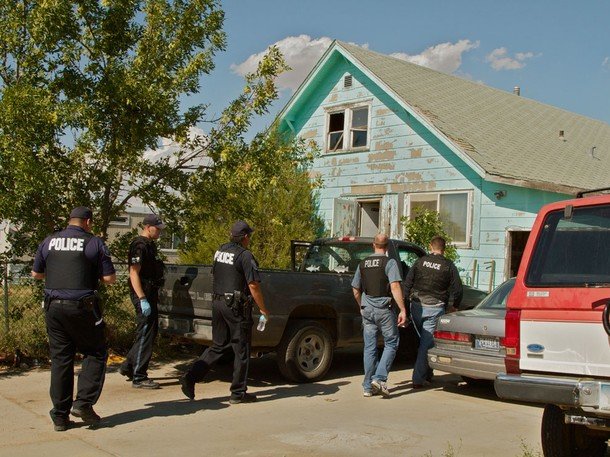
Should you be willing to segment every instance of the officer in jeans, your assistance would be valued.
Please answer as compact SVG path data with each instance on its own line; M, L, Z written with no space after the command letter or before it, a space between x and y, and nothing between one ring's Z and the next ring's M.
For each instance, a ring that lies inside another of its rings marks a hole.
M82 419L85 424L94 425L101 420L93 408L101 393L105 377L107 350L104 331L105 325L96 293L100 281L107 285L116 281L115 269L103 240L91 234L92 224L92 211L85 207L77 207L72 210L67 228L48 237L39 245L34 260L32 271L32 278L45 281L44 298L45 319L49 340L51 364L51 383L50 392L53 408L50 412L55 431L65 431L70 427L69 414ZM77 351L83 354L82 368L78 378L76 399L73 399L74 377L74 358Z
M230 404L248 403L256 401L256 396L246 392L252 327L251 298L256 303L263 315L268 316L260 286L260 279L257 262L248 248L253 230L245 221L236 221L231 228L230 242L222 245L215 253L212 270L213 278L212 325L213 345L204 351L180 380L182 391L190 400L195 398L195 383L202 381L209 370L220 358L225 350L232 348L235 355L230 400Z
M429 254L418 259L411 268L405 280L405 296L410 299L410 310L411 316L420 336L420 340L417 357L412 376L413 388L418 389L431 384L433 373L429 366L427 355L430 348L434 346L434 340L433 335L439 318L446 312L454 312L461 303L463 292L462 283L457 269L451 260L444 257L446 242L444 238L437 236L431 240ZM450 306L450 296L453 300Z
M353 294L359 306L362 317L364 346L364 367L363 396L368 397L379 394L388 397L389 393L387 386L388 373L395 357L399 342L398 326L402 326L406 320L406 312L403 300L400 271L396 260L387 258L388 237L384 234L378 234L373 241L374 254L361 261L356 271L352 282ZM379 360L377 348L377 335L379 331L383 335L384 349ZM392 297L400 310L398 319L392 307Z
M155 242L160 236L165 225L157 215L151 214L144 217L141 235L135 238L130 245L128 258L129 272L130 297L136 312L136 334L134 343L125 360L119 368L119 373L132 380L132 388L158 389L160 384L148 378L147 372L149 363L152 356L154 343L158 330L158 292L161 285L164 272L164 264L158 257L157 247Z

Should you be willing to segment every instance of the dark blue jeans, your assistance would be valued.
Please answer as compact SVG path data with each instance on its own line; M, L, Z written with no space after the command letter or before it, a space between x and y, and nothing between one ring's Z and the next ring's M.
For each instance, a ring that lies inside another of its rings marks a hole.
M399 336L397 324L397 317L393 310L388 307L382 308L377 308L368 306L361 310L363 326L364 352L364 367L365 375L363 383L363 388L366 392L371 390L371 380L386 382L388 377L389 371L395 357L399 342ZM384 342L384 349L380 359L378 356L377 347L377 332L381 332Z

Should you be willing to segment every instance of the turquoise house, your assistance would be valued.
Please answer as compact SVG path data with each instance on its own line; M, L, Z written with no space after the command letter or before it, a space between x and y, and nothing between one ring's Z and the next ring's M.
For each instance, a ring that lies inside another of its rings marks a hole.
M511 93L426 68L335 40L279 115L280 130L316 143L322 152L313 164L312 175L323 179L319 209L329 232L334 236L353 235L370 236L381 230L398 239L404 236L400 217L407 216L418 206L437 210L458 248L461 273L466 282L483 289L491 288L516 273L527 237L538 209L546 203L572 197L579 191L610 186L610 125L519 96L517 88Z

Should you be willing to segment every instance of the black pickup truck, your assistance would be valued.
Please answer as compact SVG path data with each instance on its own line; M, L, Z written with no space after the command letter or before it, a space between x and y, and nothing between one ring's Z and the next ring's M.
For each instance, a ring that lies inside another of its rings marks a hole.
M321 379L331 366L334 349L362 344L361 315L352 293L351 282L359 262L373 252L372 238L358 237L322 238L313 242L292 241L292 270L261 270L261 286L270 318L263 332L253 330L252 353L276 352L280 372L291 381L309 382ZM209 346L212 341L211 315L212 301L212 284L211 265L168 265L165 276L165 284L160 292L159 313L159 327L162 334L189 339ZM420 247L411 243L391 239L388 248L388 256L397 260L401 266L404 278L408 269L425 251ZM463 307L472 307L485 296L484 292L466 286ZM402 340L415 344L412 336ZM303 257L301 262L296 261L296 257Z

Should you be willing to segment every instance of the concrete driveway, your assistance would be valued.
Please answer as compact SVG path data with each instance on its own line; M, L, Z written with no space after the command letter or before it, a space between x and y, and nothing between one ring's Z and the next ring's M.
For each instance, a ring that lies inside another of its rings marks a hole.
M116 371L118 365L109 367L103 394L95 409L104 419L96 430L78 424L66 432L54 432L48 413L51 407L48 395L50 372L45 369L0 373L0 456L131 456L294 456L402 456L435 457L514 456L537 455L540 450L539 430L542 411L540 407L503 402L494 397L493 388L471 388L460 382L458 376L438 374L431 389L413 391L410 386L411 365L397 363L390 377L391 398L363 398L361 386L361 354L352 350L337 353L333 370L324 382L291 386L281 378L271 357L251 360L249 391L258 395L259 401L253 404L230 405L228 401L231 366L221 366L209 376L210 382L196 385L196 399L190 402L182 395L177 379L190 359L155 365L149 374L161 383L162 389L155 391L134 390Z

